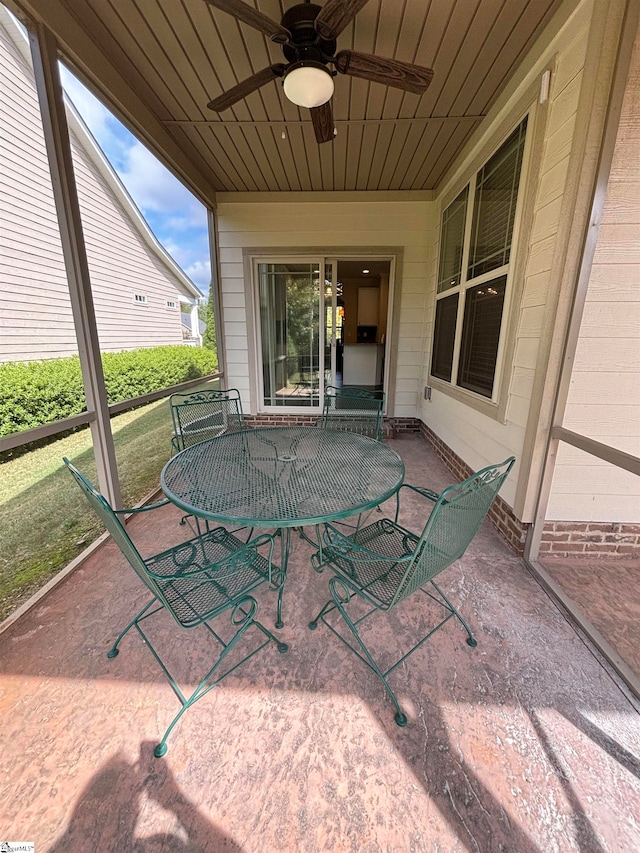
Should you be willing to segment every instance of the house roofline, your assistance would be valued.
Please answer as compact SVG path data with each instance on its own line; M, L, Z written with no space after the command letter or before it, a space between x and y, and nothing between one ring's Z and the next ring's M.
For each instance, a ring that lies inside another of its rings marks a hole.
M81 117L71 99L63 89L65 102L68 107L69 127L85 150L110 188L118 198L133 224L149 247L177 280L184 290L178 295L187 297L187 303L204 298L204 294L177 264L155 236L133 199L120 179L95 138ZM14 33L13 40L27 65L31 68L31 56L28 44L28 38L9 13L0 6L0 20L6 26L10 36Z
M65 100L69 109L69 119L70 129L74 132L80 143L85 149L112 191L116 195L144 240L174 276L178 278L185 290L187 295L197 299L204 298L204 295L179 266L158 240L149 226L135 202L109 162L99 144L81 117L70 98L65 92Z

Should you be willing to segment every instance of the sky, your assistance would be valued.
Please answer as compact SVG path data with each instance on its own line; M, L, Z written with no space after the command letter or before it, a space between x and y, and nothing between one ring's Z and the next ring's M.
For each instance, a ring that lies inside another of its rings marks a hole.
M122 125L97 98L64 67L60 65L62 82L65 90L157 238L177 263L206 296L208 294L210 279L210 260L206 209L181 182L176 179L145 146Z

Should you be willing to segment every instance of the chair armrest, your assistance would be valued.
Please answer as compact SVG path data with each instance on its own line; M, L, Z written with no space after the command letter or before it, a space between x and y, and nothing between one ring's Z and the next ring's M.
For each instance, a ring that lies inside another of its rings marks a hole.
M331 524L325 523L322 535L323 543L321 547L322 552L333 553L357 562L364 561L388 562L394 564L410 560L414 554L402 556L385 555L367 548L354 542L351 536L346 536L339 530Z
M116 510L113 510L114 514L119 515L131 514L150 511L170 504L172 502L165 498L157 503L136 508L128 508Z
M403 483L401 488L406 488L411 490L421 495L434 503L438 500L439 494L432 490L427 488L414 486L409 484Z
M197 545L197 540L190 540L158 554L145 560L146 571L154 580L166 581L197 577L198 575L210 572L213 566L216 570L214 580L220 580L246 570L247 557L253 554L253 560L259 555L258 548L269 543L269 556L264 558L268 561L269 581L271 582L272 559L275 540L275 536L268 534L262 534L233 551L215 563L208 563L196 564L195 568L183 570L172 574L154 572L150 567L156 561L168 554L172 554L189 545ZM222 571L225 567L228 571Z
M439 494L430 489L411 485L404 482L396 493L396 504L395 521L397 524L400 510L400 494L403 488L408 489L431 501L435 504L439 498Z

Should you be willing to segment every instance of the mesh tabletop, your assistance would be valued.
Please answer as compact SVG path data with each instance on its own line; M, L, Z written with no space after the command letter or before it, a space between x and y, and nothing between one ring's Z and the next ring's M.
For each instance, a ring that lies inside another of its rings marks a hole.
M404 479L404 465L397 453L379 441L360 435L319 428L276 428L248 430L220 436L185 449L170 460L162 470L161 483L166 496L184 510L202 517L229 523L248 523L257 527L292 527L346 517L374 507L395 493Z

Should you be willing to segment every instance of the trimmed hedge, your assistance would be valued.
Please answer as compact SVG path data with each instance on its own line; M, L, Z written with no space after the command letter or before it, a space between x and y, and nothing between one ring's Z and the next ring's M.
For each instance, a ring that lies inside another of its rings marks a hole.
M68 417L83 412L86 407L79 358L75 356L41 361L0 364L0 436L5 436ZM216 353L206 349L183 346L163 346L152 348L101 354L108 401L110 405L213 373L217 367Z

